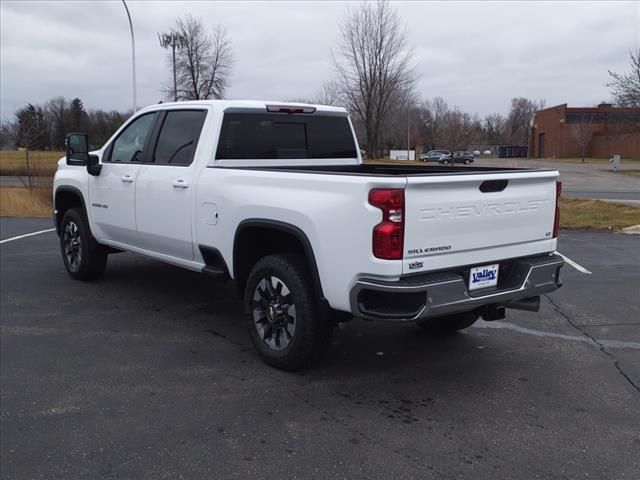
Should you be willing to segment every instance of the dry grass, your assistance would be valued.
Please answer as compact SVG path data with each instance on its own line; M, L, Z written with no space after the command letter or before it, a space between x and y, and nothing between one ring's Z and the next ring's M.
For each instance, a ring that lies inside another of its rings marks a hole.
M631 170L617 170L613 173L618 173L627 175L640 177L640 169L633 169Z
M27 167L26 152L18 150L0 150L0 175L5 176L28 176L26 175L49 177L55 173L57 166L57 162L64 154L64 152L50 151L29 151L29 160L30 168Z
M581 163L596 164L608 164L610 163L608 158L585 158L585 161L583 163L581 158L532 158L532 160L536 160L541 161L552 163L570 163L577 164ZM640 164L640 159L622 158L621 161L622 164Z
M19 217L51 217L52 213L52 187L43 187L35 188L30 192L26 187L2 186L0 189L0 216Z
M599 200L585 199L576 199L562 198L560 206L561 212L560 218L561 228L570 229L619 229L634 225L640 224L640 208L623 204L612 203Z

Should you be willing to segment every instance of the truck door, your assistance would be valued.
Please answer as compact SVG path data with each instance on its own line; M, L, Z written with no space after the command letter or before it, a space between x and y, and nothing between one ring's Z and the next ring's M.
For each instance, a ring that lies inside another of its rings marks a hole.
M140 242L136 228L134 202L135 198L135 185L142 159L144 158L156 117L156 113L148 113L140 116L131 121L127 127L122 131L105 151L102 160L102 170L99 176L89 176L89 193L90 201L88 206L93 221L96 237L114 241L128 245L138 246Z
M194 255L192 236L192 225L194 210L194 174L196 165L193 161L200 134L206 115L206 110L200 109L166 110L159 119L158 134L147 162L142 165L138 174L135 198L136 219L137 227L143 247L154 252L192 261Z

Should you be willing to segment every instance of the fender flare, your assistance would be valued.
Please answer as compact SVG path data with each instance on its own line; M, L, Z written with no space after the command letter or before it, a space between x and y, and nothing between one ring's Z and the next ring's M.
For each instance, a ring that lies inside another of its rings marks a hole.
M53 219L56 232L59 235L60 222L61 220L55 200L58 194L64 192L68 192L73 194L79 198L80 200L85 217L88 221L88 213L84 197L82 193L78 188L71 186L60 186L55 190L54 195L54 212Z
M308 262L308 266L310 270L312 283L316 291L321 302L326 303L323 292L316 260L312 245L309 239L302 229L296 226L291 224L279 221L266 219L245 219L239 223L234 236L233 251L233 256L234 278L237 274L238 268L238 259L236 253L238 238L241 232L247 228L253 228L257 227L278 230L292 235L301 243Z

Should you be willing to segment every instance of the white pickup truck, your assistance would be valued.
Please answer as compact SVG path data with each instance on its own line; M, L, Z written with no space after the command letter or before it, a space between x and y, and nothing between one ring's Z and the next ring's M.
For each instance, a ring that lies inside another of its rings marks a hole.
M414 321L431 332L446 333L466 328L482 316L486 321L504 318L505 307L537 311L541 294L558 289L562 259L556 253L559 187L557 171L505 168L364 164L348 114L343 108L253 101L199 101L153 105L136 112L99 151L89 152L86 134L68 134L67 156L59 161L54 181L55 224L66 269L75 280L97 279L105 270L108 254L126 250L188 269L233 280L244 302L253 343L267 363L283 369L300 369L321 351L333 326L354 316L369 320Z

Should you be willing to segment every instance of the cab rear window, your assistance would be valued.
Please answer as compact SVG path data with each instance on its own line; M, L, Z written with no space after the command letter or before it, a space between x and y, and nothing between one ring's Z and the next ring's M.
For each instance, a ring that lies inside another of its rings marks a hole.
M279 114L275 113L233 113L224 115L216 159L300 159L357 158L355 141L347 117L314 115Z

